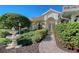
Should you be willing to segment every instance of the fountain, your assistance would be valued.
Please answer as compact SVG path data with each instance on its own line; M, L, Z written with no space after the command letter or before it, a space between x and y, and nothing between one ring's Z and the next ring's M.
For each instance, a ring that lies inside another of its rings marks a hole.
M16 34L17 32L14 27L12 27L12 31L9 33L12 33L12 35L5 37L12 40L12 43L8 44L9 45L5 48L7 49L18 48L22 46L20 44L18 47L17 43L17 39L21 38L20 37L20 34Z

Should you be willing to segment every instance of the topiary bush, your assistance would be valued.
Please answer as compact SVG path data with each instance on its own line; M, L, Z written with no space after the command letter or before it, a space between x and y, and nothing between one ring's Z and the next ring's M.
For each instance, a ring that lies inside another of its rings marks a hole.
M24 46L32 44L32 40L27 38L23 38L17 41L18 45L20 45Z
M26 33L28 32L22 34L20 40L19 40L16 42L20 45L21 43L23 46L27 45L32 44L32 41L31 36L35 35L34 34L34 32L30 31L31 32Z
M46 29L42 29L38 30L27 32L23 34L22 35L21 39L17 41L19 43L17 44L22 44L24 47L24 45L28 45L34 43L40 42L42 38L43 39L47 34L48 30Z
M36 30L34 33L34 34L31 38L33 42L33 43L38 42L39 42L47 35L48 31L48 29L44 28L45 29Z

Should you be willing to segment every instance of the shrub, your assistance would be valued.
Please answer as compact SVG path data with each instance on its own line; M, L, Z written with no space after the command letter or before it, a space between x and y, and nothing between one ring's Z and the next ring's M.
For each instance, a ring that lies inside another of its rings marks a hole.
M20 33L21 34L22 34L30 31L28 30L21 30ZM16 33L19 34L19 31Z
M4 38L8 35L9 35L11 34L7 31L3 29L0 29L0 38Z
M31 36L34 35L32 31L28 32L27 32L23 34L22 35L20 39L21 40L19 40L16 42L20 45L21 43L23 46L27 45L32 44L32 41Z
M33 36L31 38L33 42L34 43L39 42L43 37L43 33L42 35L39 31L35 31Z
M12 40L4 38L0 38L0 44L6 45L12 42L10 41Z
M79 48L79 23L75 22L71 22L73 23L62 24L58 24L55 29L56 29L56 31L58 35L61 39L61 41L63 41L65 46L67 46L65 47L71 49L75 48ZM59 40L60 40L60 39L59 38Z
M40 42L42 38L43 39L47 34L48 30L46 29L39 29L41 30L36 30L34 33L34 34L31 38L35 44L35 42Z
M38 43L36 42L42 41L40 40L44 38L42 37L45 37L48 31L47 29L41 29L39 30L27 32L23 34L22 35L21 40L18 40L18 44L28 45L34 43Z
M20 45L24 46L32 44L32 40L27 38L22 38L22 39L17 41L18 45Z

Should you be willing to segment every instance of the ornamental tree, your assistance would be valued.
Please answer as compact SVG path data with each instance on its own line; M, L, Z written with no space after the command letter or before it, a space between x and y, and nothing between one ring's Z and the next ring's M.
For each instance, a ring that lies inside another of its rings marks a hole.
M7 13L3 15L2 15L0 19L0 25L1 23L0 28L5 28L12 29L10 28L15 27L16 29L20 26L18 24L20 23L22 28L26 27L30 27L31 23L31 21L26 17L22 15L13 13Z

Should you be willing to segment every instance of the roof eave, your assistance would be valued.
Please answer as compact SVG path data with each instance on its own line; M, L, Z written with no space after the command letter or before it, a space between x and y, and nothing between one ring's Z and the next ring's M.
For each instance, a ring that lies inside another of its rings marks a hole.
M44 15L50 11L50 10L56 13L60 13L58 14L62 13L51 8L49 10L42 14L43 15Z

